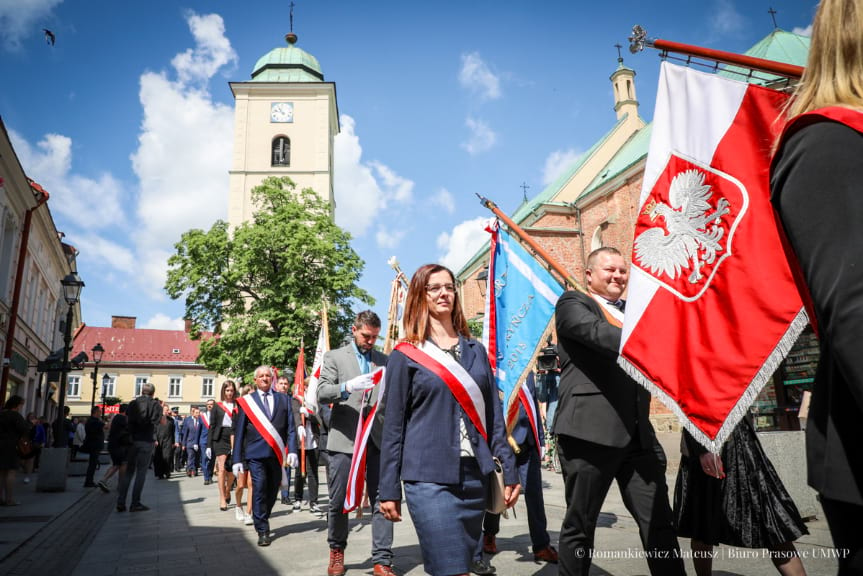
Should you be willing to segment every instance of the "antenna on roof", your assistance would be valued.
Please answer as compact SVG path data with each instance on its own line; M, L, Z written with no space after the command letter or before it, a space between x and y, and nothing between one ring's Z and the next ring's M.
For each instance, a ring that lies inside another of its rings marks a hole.
M777 14L777 11L772 8L772 5L768 11L768 12L771 16L773 21L774 29L778 29L779 28L777 24L775 15Z
M613 46L617 48L618 54L618 62L622 64L623 60L621 52L622 44L618 43Z

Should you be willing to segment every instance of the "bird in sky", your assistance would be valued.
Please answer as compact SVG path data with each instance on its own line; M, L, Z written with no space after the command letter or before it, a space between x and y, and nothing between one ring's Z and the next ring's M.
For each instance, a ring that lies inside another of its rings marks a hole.
M55 44L56 38L55 34L50 30L46 28L42 28L45 36L46 42L52 46Z

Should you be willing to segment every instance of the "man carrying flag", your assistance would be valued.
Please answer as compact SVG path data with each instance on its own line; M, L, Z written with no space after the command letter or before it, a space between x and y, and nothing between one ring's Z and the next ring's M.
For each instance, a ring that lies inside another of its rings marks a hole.
M392 554L393 525L382 516L379 509L378 492L382 412L371 423L366 420L377 404L379 396L380 369L387 363L387 356L373 349L382 328L380 319L371 309L358 314L352 327L353 339L347 346L325 353L317 390L318 405L332 404L327 444L329 509L328 514L328 543L331 548L327 576L340 576L346 573L344 566L344 555L349 529L345 501L350 494L355 502L362 493L361 485L349 483L349 478L359 479L365 477L372 508L372 558L375 576L392 576ZM356 447L367 449L364 455L355 452L355 444L362 440L359 434L366 426L371 426L370 442ZM352 470L352 462L365 462L364 470Z
M589 254L585 272L588 294L566 291L558 301L555 314L561 372L559 403L552 430L558 437L559 454L565 480L566 511L559 537L560 574L566 576L589 574L596 524L603 502L613 480L617 480L626 506L637 522L650 571L655 576L681 575L685 572L673 526L665 478L666 460L649 419L650 394L627 375L617 364L625 302L622 298L628 282L628 268L622 255L615 248L603 247Z

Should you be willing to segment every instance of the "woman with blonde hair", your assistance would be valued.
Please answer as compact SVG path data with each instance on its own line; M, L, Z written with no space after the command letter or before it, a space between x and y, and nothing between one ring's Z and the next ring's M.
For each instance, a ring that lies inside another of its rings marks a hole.
M242 473L236 476L236 481L235 498L236 502L235 517L238 521L242 521L246 525L253 525L252 508L252 494L253 488L250 470L244 470ZM241 387L241 397L254 392L255 387L247 384ZM243 491L248 487L248 495L244 512L242 502ZM231 453L233 452L234 440L233 428L230 438Z
M425 570L434 576L467 575L480 537L490 478L496 467L495 458L499 459L504 472L506 505L515 505L520 489L513 453L506 440L501 403L486 351L482 344L472 338L460 304L453 273L443 265L427 264L415 273L410 283L404 314L406 341L399 344L388 360L383 403L385 411L381 449L380 508L385 518L394 522L401 521L402 485L421 548Z
M839 560L839 574L863 574L863 533L857 524L863 515L863 453L859 425L863 418L863 357L859 354L863 333L863 231L860 221L863 210L863 0L822 0L814 19L807 67L787 107L788 120L777 144L771 172L771 199L783 227L791 253L790 257L802 275L801 289L820 339L821 355L812 395L806 432L808 483L819 492L820 500L836 548L844 551Z

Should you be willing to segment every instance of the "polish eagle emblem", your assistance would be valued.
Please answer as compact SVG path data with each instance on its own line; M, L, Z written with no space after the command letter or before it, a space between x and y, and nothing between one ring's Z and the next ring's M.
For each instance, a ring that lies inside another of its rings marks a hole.
M659 223L654 224L636 237L634 244L634 255L640 266L656 276L667 275L673 281L690 270L687 280L690 284L699 283L704 277L702 268L713 263L719 253L725 249L721 241L726 232L722 217L729 213L729 202L725 197L719 198L714 208L710 201L713 195L711 184L705 183L705 172L696 168L690 168L680 172L673 177L668 190L668 204L652 198L641 213L654 222L660 217L664 220L664 226Z

